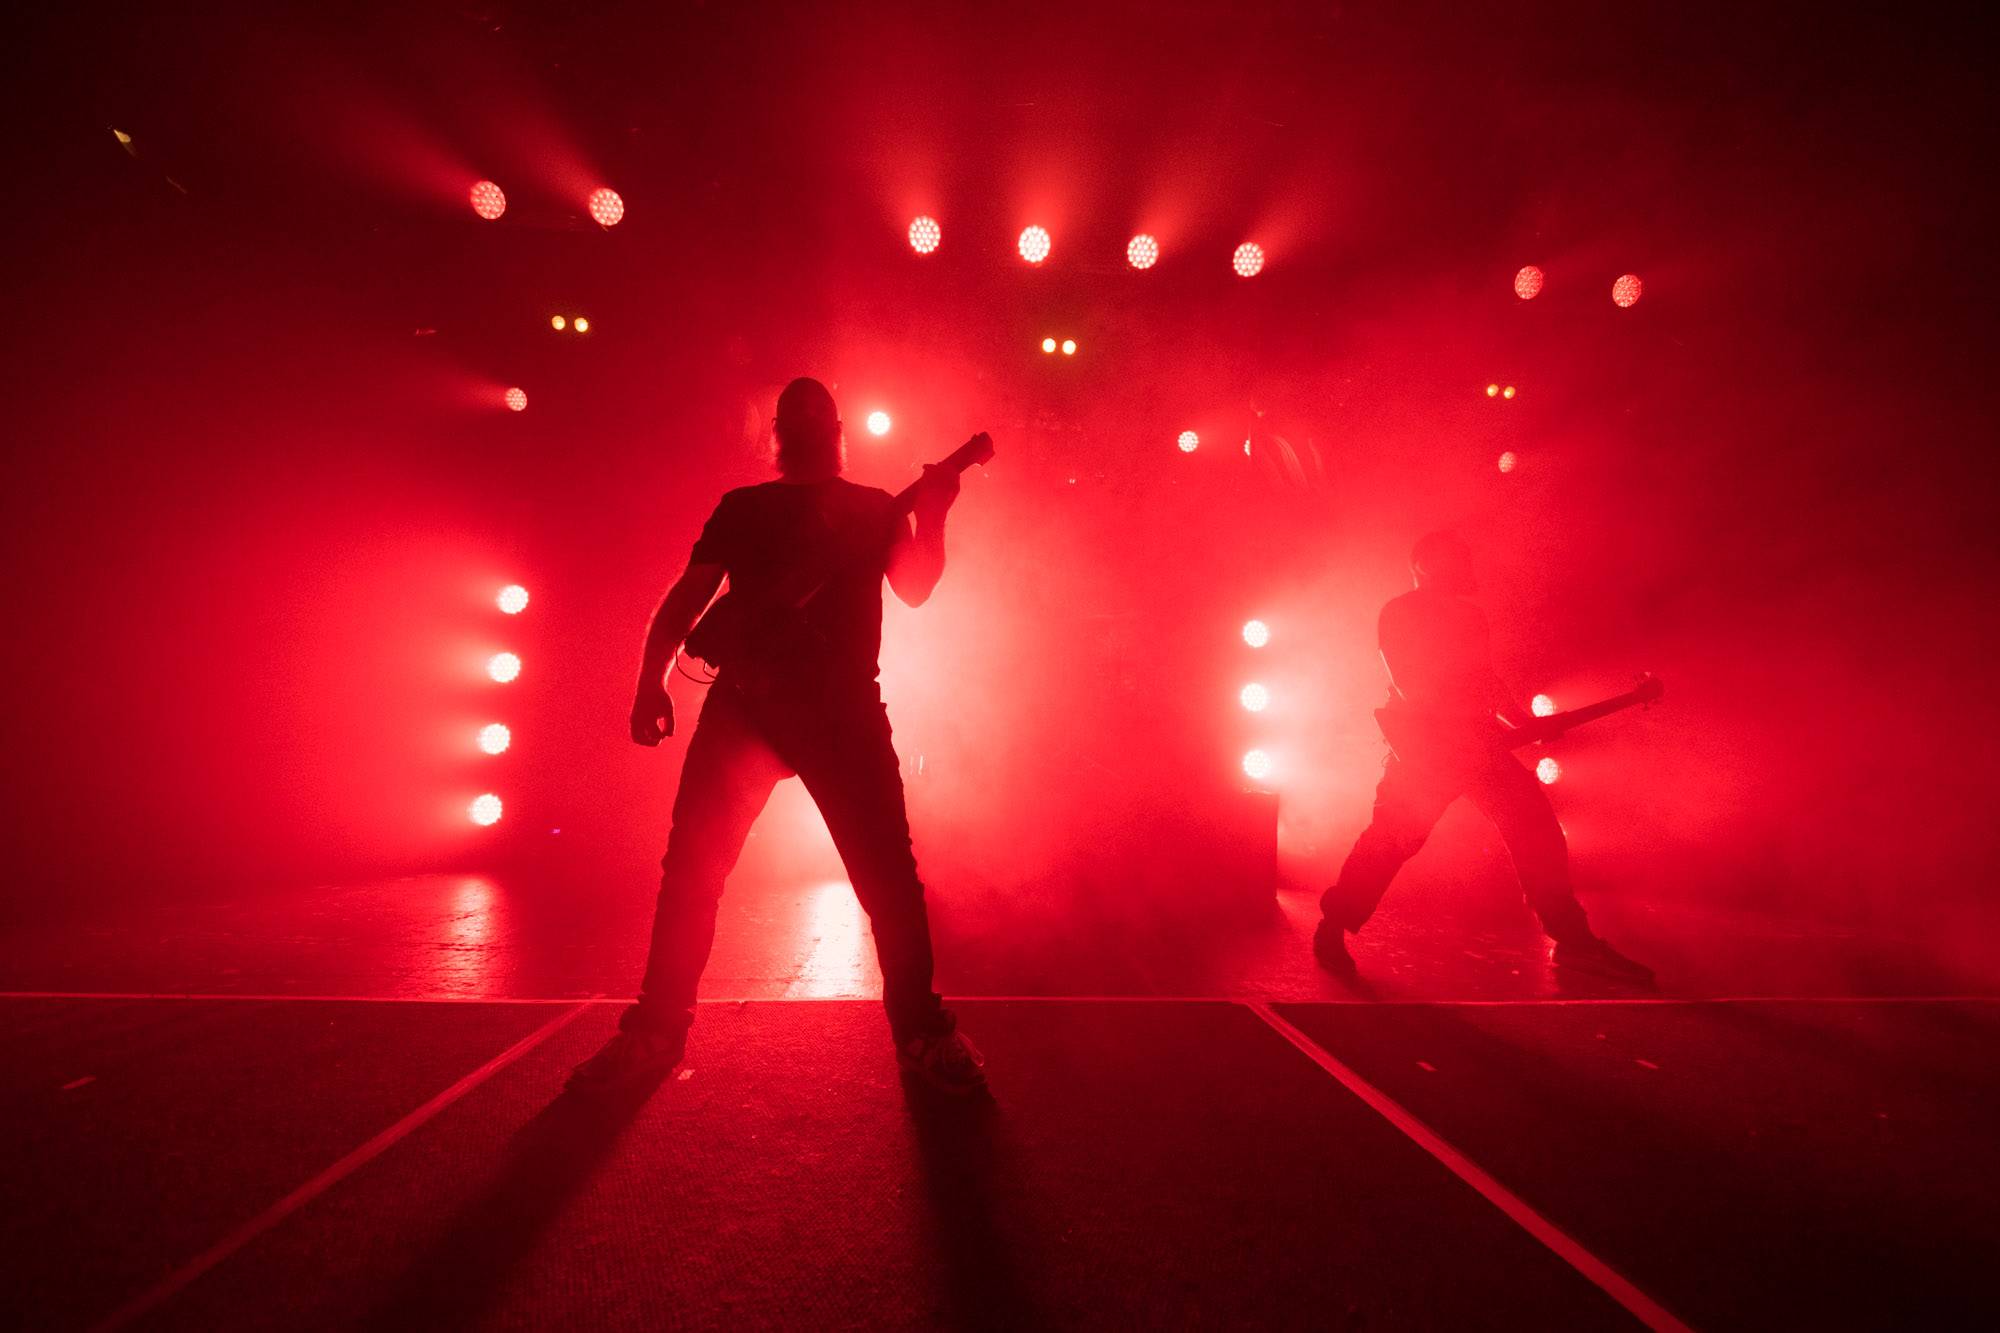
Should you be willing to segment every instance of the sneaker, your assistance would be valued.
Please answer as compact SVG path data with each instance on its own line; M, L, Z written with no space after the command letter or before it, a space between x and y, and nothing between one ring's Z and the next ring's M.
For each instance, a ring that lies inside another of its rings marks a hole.
M1652 985L1655 975L1652 969L1621 954L1600 938L1592 936L1581 940L1558 942L1554 951L1553 961L1557 967L1584 973L1601 978L1642 986Z
M987 1087L983 1056L965 1036L954 1029L934 1036L912 1038L898 1047L898 1063L901 1069L916 1076L935 1089L956 1096L967 1096L981 1092Z
M1315 930L1312 943L1313 955L1320 965L1328 971L1344 976L1352 976L1356 970L1356 965L1345 943L1345 930L1330 920L1322 918Z
M574 1068L567 1083L569 1091L585 1094L608 1095L651 1088L665 1078L684 1057L684 1039L640 1031L619 1031L594 1055Z

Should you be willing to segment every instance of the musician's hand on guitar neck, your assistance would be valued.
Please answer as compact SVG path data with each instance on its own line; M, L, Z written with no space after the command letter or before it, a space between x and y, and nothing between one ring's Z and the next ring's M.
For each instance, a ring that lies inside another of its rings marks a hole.
M633 742L647 746L655 746L674 733L674 711L672 701L663 685L641 686L635 699L630 716L630 733Z
M923 470L923 479L912 508L920 525L934 526L942 522L960 492L961 486L960 476L955 470L934 465L926 465Z

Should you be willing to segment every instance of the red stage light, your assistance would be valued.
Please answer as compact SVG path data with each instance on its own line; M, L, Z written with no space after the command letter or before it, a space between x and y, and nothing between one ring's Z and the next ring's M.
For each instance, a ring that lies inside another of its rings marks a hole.
M1050 233L1039 225L1031 225L1021 232L1018 241L1018 250L1024 260L1031 264L1039 265L1048 257L1052 247Z
M1242 638L1251 648L1261 648L1269 642L1270 634L1268 626L1261 620L1254 619L1245 623L1242 630Z
M890 431L892 424L889 414L883 411L878 410L870 413L866 419L866 428L870 434L877 436L884 436Z
M1268 689L1262 684L1253 682L1243 686L1239 694L1239 701L1242 707L1251 712L1262 712L1268 705L1270 697Z
M1498 396L1501 387L1496 383L1489 383L1486 387L1486 394L1489 398Z
M504 392L503 399L506 407L515 412L525 411L527 405L527 397L524 391L517 387L511 387Z
M573 327L574 331L580 334L588 333L590 326L590 322L585 316L577 316L573 321Z
M551 325L552 329L559 332L564 330L567 326L567 321L564 315L558 314L551 317Z
M625 206L620 195L608 187L598 187L589 193L587 204L590 216L602 226L608 228L619 223L625 214Z
M1536 777L1545 785L1552 785L1558 781L1562 774L1562 767L1553 756L1543 756L1537 762L1535 768Z
M1558 710L1552 697L1546 694L1536 694L1531 700L1531 713L1537 717L1547 717L1552 715Z
M1621 308L1628 308L1636 303L1642 295L1643 283L1636 274L1624 274L1615 281L1612 291L1612 301Z
M471 186L469 196L472 209L480 218L497 221L504 213L507 205L504 193L497 184L489 180L482 180Z
M1149 234L1142 233L1133 237L1128 244L1127 251L1128 262L1132 268L1142 270L1150 268L1157 262L1160 252L1158 241Z
M489 677L497 683L509 683L517 678L522 668L522 662L518 655L511 652L500 652L491 657L486 665Z
M512 584L501 589L496 598L496 604L501 611L510 615L518 614L525 609L529 602L529 595L524 586Z
M1053 354L1057 349L1057 341L1052 337L1045 337L1042 341L1041 348L1045 354Z
M1264 266L1265 256L1261 246L1253 242L1244 242L1235 249L1232 259L1233 270L1240 276L1246 278L1256 276Z
M1199 447L1199 436L1194 430L1183 430L1177 438L1177 446L1182 453L1192 453Z
M908 242L913 251L920 255L928 255L937 250L941 242L941 227L934 218L924 215L916 218L911 222L908 231Z
M1243 756L1242 767L1244 774L1254 781L1263 781L1269 778L1274 770L1274 764L1270 756L1262 749L1252 749Z
M1521 268L1515 276L1513 285L1516 295L1523 300L1533 300L1541 291L1544 284L1544 272L1536 265L1528 265Z
M481 750L488 755L497 755L507 751L511 742L511 731L504 723L492 723L481 729L478 738L478 743Z
M1064 355L1068 356L1076 353L1078 345L1074 339L1064 339L1061 345L1061 349Z
M1515 386L1508 385L1503 388L1501 395L1504 399L1511 400L1516 396L1517 391Z
M1514 451L1505 451L1498 458L1498 470L1503 474L1512 472L1518 465L1518 457Z
M496 794L489 793L478 796L468 807L468 815L473 823L483 826L490 826L498 822L504 812L501 800Z

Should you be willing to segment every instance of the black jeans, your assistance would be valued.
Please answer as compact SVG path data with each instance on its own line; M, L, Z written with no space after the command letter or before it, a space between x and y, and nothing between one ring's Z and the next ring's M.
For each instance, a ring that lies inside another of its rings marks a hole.
M1410 762L1392 756L1377 791L1372 822L1359 838L1343 866L1337 883L1321 898L1326 918L1348 930L1358 930L1373 912L1398 870L1420 849L1445 809L1461 795L1468 796L1495 825L1507 846L1526 897L1548 935L1559 941L1587 939L1591 932L1570 884L1565 836L1536 776L1495 744L1450 757Z
M671 1034L684 1033L692 1021L697 985L712 946L718 899L753 824L779 780L797 774L821 811L862 907L870 916L884 985L884 1002L896 1042L950 1030L951 1020L932 988L933 958L924 892L912 853L903 788L886 712L873 685L835 690L743 690L724 680L711 687L687 752L673 811L647 967L638 1002L624 1014L621 1027Z

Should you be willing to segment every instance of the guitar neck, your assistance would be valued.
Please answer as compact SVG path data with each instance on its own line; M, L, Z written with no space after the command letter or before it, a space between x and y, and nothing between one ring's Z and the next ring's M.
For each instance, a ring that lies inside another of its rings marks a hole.
M991 457L991 444L983 434L973 438L935 466L961 475L972 466ZM924 484L921 478L892 497L896 517L906 516L914 509L916 498Z
M1505 734L1508 748L1516 748L1548 739L1578 726L1649 701L1656 696L1643 687L1596 703L1541 718Z

